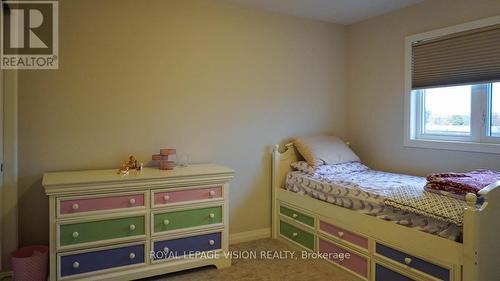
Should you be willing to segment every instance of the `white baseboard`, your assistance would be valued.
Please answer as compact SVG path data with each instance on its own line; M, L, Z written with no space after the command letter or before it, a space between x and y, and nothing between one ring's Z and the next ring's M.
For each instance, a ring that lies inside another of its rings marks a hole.
M271 229L269 228L262 228L264 229L259 229L250 231L242 232L231 234L229 236L229 243L232 244L251 241L254 240L266 238L270 238L271 236Z

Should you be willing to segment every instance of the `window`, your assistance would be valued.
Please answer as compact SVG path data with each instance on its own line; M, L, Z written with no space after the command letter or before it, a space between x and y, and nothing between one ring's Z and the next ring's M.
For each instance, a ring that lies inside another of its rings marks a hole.
M494 153L500 154L500 47L500 16L494 17L460 25L406 37L405 56L405 146Z
M416 122L414 138L417 140L435 140L469 142L482 143L500 143L500 82L492 83L431 88L416 90L412 91L416 117L415 118Z
M466 86L448 87L427 89L422 91L422 110L421 114L422 118L422 131L420 135L437 136L470 136L471 132L471 85Z

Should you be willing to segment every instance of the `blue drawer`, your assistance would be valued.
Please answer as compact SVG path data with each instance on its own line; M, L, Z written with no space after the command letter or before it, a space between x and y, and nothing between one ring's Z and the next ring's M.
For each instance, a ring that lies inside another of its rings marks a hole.
M152 256L155 260L160 260L178 256L189 255L189 254L193 255L198 252L198 253L207 251L216 250L221 248L221 232L216 233L201 235L168 240L154 242L154 257Z
M376 253L398 262L425 273L435 277L441 280L449 281L450 277L450 273L449 269L444 268L434 264L413 256L386 246L382 244L376 243ZM404 263L406 258L412 259L409 264Z
M381 265L377 264L376 263L375 274L375 281L417 281L413 279L412 279L401 274L391 270Z
M136 245L110 249L100 250L85 253L65 255L60 257L60 273L61 277L84 273L106 269L136 264L144 263L144 244Z

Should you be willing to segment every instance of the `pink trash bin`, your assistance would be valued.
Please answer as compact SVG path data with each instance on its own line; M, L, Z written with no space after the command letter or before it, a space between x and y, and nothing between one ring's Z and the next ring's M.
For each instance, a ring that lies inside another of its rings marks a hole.
M14 281L46 281L48 274L48 254L49 250L47 246L38 245L36 246L31 246L20 248L16 250L11 253L11 261L14 274Z

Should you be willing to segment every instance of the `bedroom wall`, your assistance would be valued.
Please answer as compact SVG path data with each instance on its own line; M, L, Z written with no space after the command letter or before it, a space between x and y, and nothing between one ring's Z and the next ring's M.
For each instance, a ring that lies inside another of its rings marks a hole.
M404 67L404 38L407 36L500 14L500 1L471 0L441 0L439 1L429 1L349 26L348 37L349 58L348 63L348 135L354 149L365 162L378 169L421 175L436 171L462 171L477 168L487 168L500 170L500 155L429 149L403 147L403 136Z
M128 0L89 1L61 0L59 30L60 70L19 71L19 223L20 245L46 243L48 239L48 204L41 185L42 174L47 171L83 169L116 168L130 153L145 161L160 148L175 147L181 152L189 153L193 162L214 162L226 165L236 170L236 176L232 183L230 205L231 211L230 232L234 233L270 227L270 167L269 146L288 137L328 131L345 137L346 113L346 27L338 25L247 9L215 1L197 0L144 1Z

